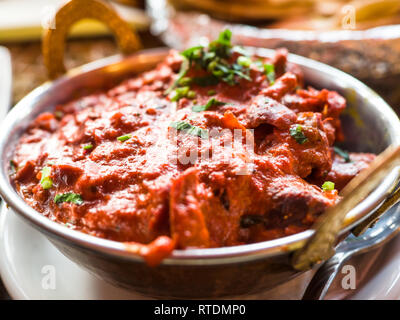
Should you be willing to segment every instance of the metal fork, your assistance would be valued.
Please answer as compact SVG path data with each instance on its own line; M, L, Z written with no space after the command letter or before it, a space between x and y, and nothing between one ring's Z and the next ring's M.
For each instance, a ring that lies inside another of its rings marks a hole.
M342 266L348 260L352 257L371 250L380 246L386 243L397 235L400 230L400 204L396 204L391 208L389 209L373 227L367 230L361 235L357 237L353 235L348 236L336 249L336 253L328 260L322 264L315 274L308 286L303 296L302 300L323 300Z

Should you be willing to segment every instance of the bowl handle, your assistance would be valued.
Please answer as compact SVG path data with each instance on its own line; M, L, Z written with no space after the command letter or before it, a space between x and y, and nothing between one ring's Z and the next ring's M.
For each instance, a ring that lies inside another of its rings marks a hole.
M365 233L368 229L373 227L379 220L384 213L385 213L400 201L400 181L398 181L396 185L390 194L373 214L365 220L363 221L352 230L353 235L357 237Z
M361 201L367 197L381 182L384 177L398 167L400 163L400 146L390 146L373 161L368 168L364 170L349 182L340 194L343 198L334 206L326 210L319 218L315 224L314 228L315 232L302 248L294 252L292 259L292 266L297 270L307 270L311 268L315 265L332 257L335 251L334 249L346 215L353 208ZM392 198L394 202L398 200L398 192Z
M123 54L130 54L136 51L142 47L141 43L138 36L131 28L128 23L121 19L111 6L100 0L71 0L61 7L57 12L54 18L55 27L50 27L45 29L42 41L42 52L49 79L54 79L60 76L66 72L64 61L64 53L66 37L72 25L81 20L87 18L95 19L107 25L115 35L119 46Z

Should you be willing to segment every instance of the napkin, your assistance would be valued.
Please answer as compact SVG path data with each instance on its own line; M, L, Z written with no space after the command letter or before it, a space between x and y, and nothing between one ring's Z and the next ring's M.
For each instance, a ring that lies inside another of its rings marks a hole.
M10 55L8 51L5 47L0 46L0 71L1 69L0 76L0 123L2 122L10 107L11 102L12 80L12 75L11 60Z
M51 18L60 6L67 1L63 0L0 0L0 42L11 42L33 40L40 39L42 34L43 26L49 25ZM150 20L143 10L112 3L112 5L122 18L130 24L134 28L138 30L147 29L150 23ZM94 20L86 19L74 25L70 33L70 37L76 37L99 36L107 34L110 32L106 26L100 22Z

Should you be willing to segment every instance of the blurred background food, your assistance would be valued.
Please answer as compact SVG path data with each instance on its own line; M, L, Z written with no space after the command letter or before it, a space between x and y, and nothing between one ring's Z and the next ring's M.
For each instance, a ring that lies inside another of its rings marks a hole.
M395 24L400 22L400 1L396 0L303 0L232 0L228 1L222 0L168 0L177 10L195 10L208 14L213 17L228 21L245 22L256 24L260 26L264 25L270 28L281 28L315 30L325 30L340 29L342 25L344 11L350 12L353 7L356 13L355 19L356 25L356 29L361 30L385 24Z
M148 11L156 23L152 23L153 31L172 47L181 48L214 38L221 29L228 27L233 31L236 44L270 48L286 47L290 52L305 56L328 64L351 74L373 88L381 95L400 113L400 0L303 0L233 0L229 1L217 0L148 0Z
M113 5L121 16L140 32L145 47L159 46L164 44L178 49L204 42L214 37L226 26L234 32L234 41L239 44L271 48L286 47L292 52L318 60L338 68L355 76L376 90L396 109L400 112L400 0L220 0L104 0ZM43 25L51 12L67 0L0 0L0 44L6 45L10 50L13 58L14 82L14 103L35 87L46 80L40 49L40 39ZM89 20L85 20L75 25L72 31L66 56L66 64L68 68L117 53L118 49L108 31L102 24Z

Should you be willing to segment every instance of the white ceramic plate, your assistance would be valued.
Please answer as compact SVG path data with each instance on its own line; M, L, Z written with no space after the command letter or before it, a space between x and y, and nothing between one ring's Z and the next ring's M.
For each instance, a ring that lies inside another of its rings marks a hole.
M64 256L40 233L27 224L11 210L2 205L0 216L0 274L11 297L15 299L144 299L145 297L113 286L93 276L79 267ZM335 287L329 295L329 299L398 299L400 295L400 240L398 236L383 248L351 261L352 264L358 263L357 269L361 266L369 266L362 281L357 281L357 291L340 289L340 275ZM261 299L299 299L313 273L309 272L293 280L270 291L248 298ZM55 288L51 287L48 277L54 270Z
M40 233L34 229L9 209L2 205L0 216L0 273L6 288L13 299L140 299L141 297L110 285L96 278L83 270L64 256ZM50 287L44 276L50 275L49 266L55 270L55 290ZM46 285L41 285L44 280Z

